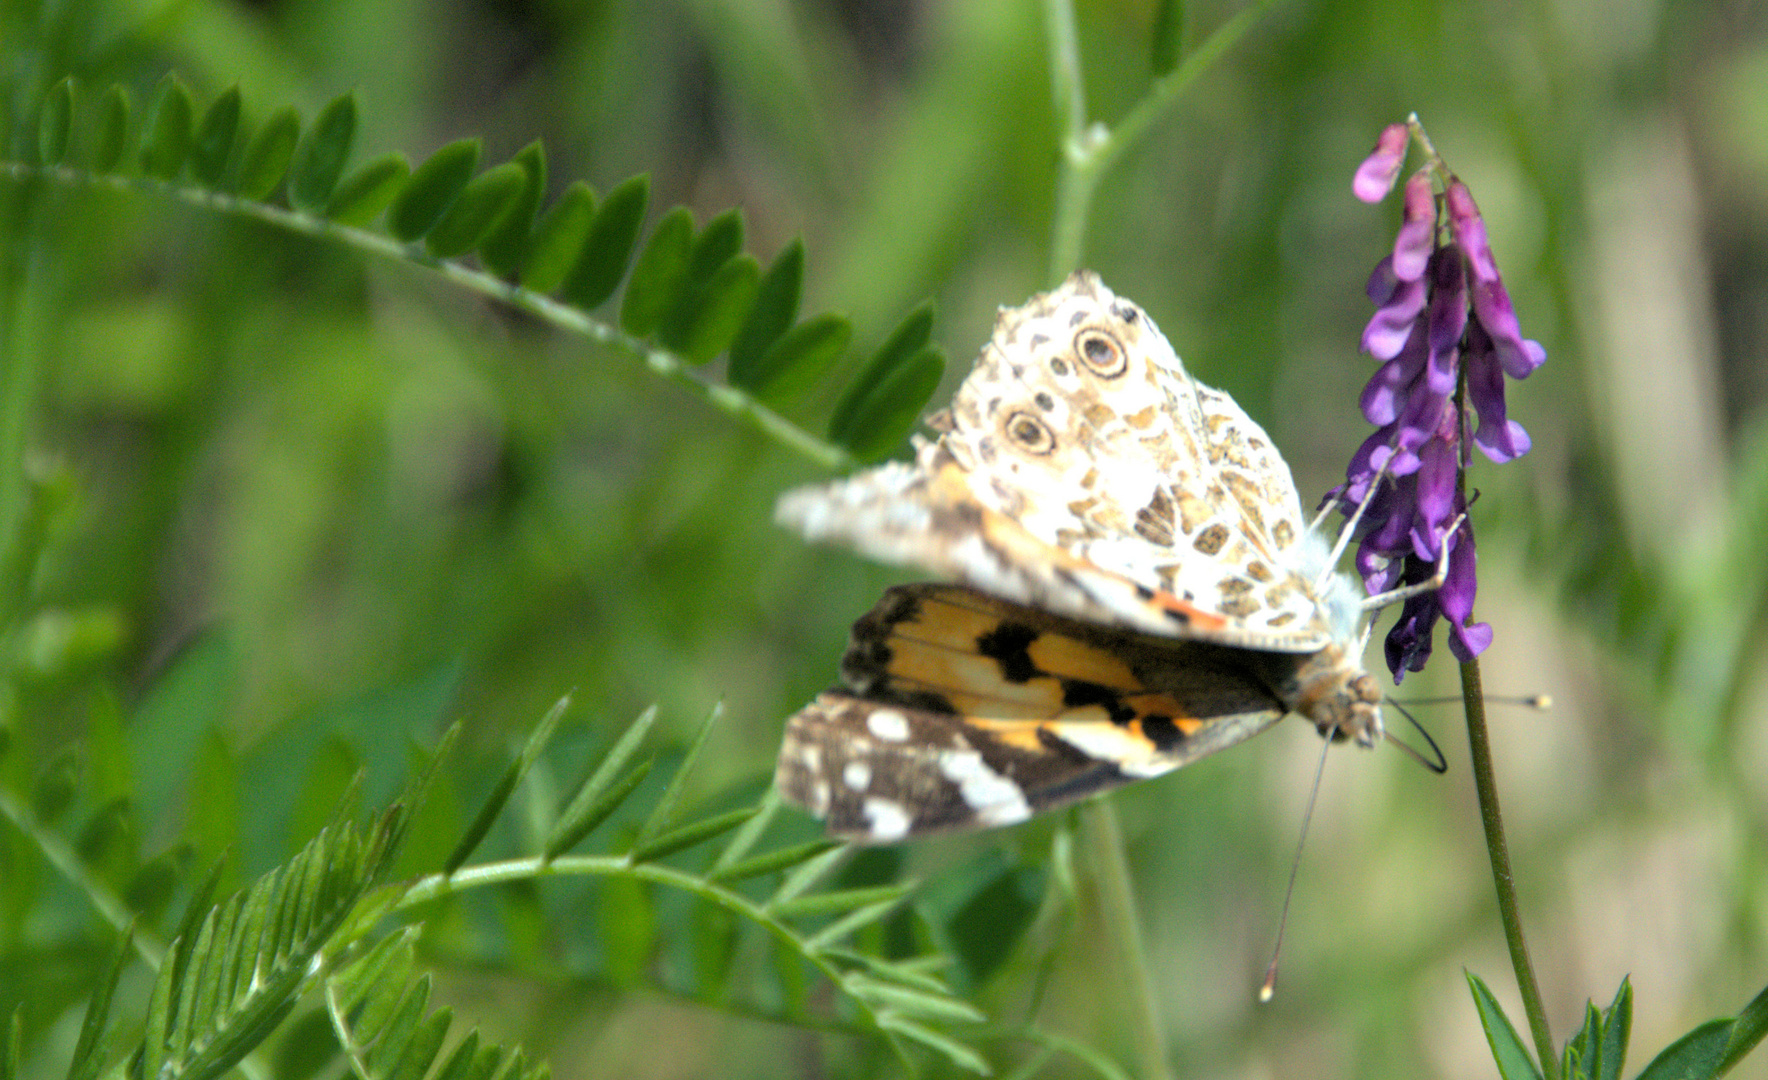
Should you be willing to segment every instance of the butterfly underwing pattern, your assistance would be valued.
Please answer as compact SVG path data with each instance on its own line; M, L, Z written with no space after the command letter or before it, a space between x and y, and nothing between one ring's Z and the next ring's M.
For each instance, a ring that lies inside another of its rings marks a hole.
M1257 734L1289 712L1301 713L1326 733L1370 745L1382 734L1379 688L1361 666L1360 590L1350 576L1326 572L1330 545L1306 529L1289 469L1267 436L1226 394L1195 382L1146 313L1083 270L1055 290L1000 313L993 335L949 406L927 420L937 438L916 438L914 461L889 463L836 482L787 492L778 505L777 520L812 540L842 543L876 559L925 568L950 583L894 587L854 626L837 685L789 719L775 777L782 796L823 818L835 835L882 843L928 832L1007 824L1130 781L1157 775Z

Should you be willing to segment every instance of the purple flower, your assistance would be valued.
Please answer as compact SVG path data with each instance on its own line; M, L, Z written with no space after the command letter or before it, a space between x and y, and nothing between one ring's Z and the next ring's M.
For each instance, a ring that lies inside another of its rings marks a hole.
M1406 124L1392 124L1385 128L1380 135L1375 148L1358 170L1353 181L1353 191L1357 198L1368 203L1378 203L1390 190L1402 167L1409 139L1409 131Z
M1442 617L1450 624L1449 648L1463 662L1480 654L1493 640L1490 625L1471 622L1477 589L1475 545L1463 480L1470 442L1499 464L1529 451L1529 435L1507 415L1504 377L1523 378L1545 361L1545 351L1537 342L1524 339L1492 254L1483 220L1470 193L1429 147L1415 121L1387 127L1357 173L1352 190L1363 201L1376 202L1393 188L1410 139L1416 134L1429 152L1427 164L1405 182L1403 220L1392 252L1375 267L1366 290L1376 309L1362 335L1362 349L1383 363L1361 392L1360 410L1379 429L1362 444L1347 470L1346 482L1328 495L1348 517L1365 503L1355 561L1369 594L1376 595L1431 581L1445 557L1447 565L1441 586L1408 597L1386 640L1386 657L1397 684L1407 671L1420 671L1431 653L1434 625Z

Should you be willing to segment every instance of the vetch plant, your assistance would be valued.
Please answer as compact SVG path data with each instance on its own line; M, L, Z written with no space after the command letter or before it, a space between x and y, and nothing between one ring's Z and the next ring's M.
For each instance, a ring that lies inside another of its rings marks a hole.
M1540 1066L1536 1065L1484 982L1470 972L1466 977L1503 1080L1614 1080L1620 1075L1631 1027L1632 990L1625 979L1606 1011L1588 1004L1583 1026L1557 1055L1527 947L1498 799L1477 659L1493 643L1493 628L1472 620L1477 586L1473 527L1465 479L1472 445L1493 463L1507 463L1530 451L1530 437L1508 414L1505 378L1521 380L1545 363L1545 348L1522 335L1472 193L1447 165L1415 116L1384 129L1352 181L1355 197L1374 204L1391 192L1412 142L1422 147L1426 161L1405 183L1403 220L1392 250L1370 275L1366 292L1377 307L1362 336L1362 349L1383 363L1361 392L1361 412L1377 429L1353 456L1345 483L1327 495L1359 528L1357 566L1371 595L1433 580L1447 561L1436 587L1409 597L1386 639L1386 657L1396 683L1426 666L1436 621L1447 620L1450 650L1460 662L1474 775L1502 921ZM1670 1045L1638 1075L1643 1080L1723 1075L1768 1032L1767 988L1734 1019L1711 1020Z

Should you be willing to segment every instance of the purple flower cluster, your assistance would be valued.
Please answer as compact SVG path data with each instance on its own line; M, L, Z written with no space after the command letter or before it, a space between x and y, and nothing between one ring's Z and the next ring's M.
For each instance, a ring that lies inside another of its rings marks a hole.
M1479 210L1465 187L1430 150L1428 164L1405 183L1403 221L1391 254L1378 263L1366 289L1377 310L1363 333L1362 349L1383 363L1361 393L1361 410L1379 430L1364 441L1347 470L1347 482L1330 494L1348 516L1366 501L1355 562L1371 596L1431 580L1447 551L1446 578L1440 587L1408 598L1386 641L1386 658L1397 684L1406 671L1420 671L1431 653L1434 624L1447 615L1451 650L1463 662L1479 655L1493 640L1490 625L1470 622L1477 585L1474 540L1462 478L1469 439L1493 462L1507 462L1529 451L1529 436L1506 412L1504 375L1523 379L1546 359L1541 344L1521 338L1516 316L1495 264ZM1356 174L1352 191L1364 202L1378 202L1393 188L1417 122L1388 126ZM1478 421L1469 436L1469 409Z

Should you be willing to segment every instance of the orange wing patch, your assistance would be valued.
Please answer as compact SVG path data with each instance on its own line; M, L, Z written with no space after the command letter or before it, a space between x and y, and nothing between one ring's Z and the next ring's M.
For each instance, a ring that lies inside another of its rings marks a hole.
M842 669L844 688L826 692L790 720L776 779L783 796L828 819L832 833L880 843L942 829L1005 824L1132 780L1157 775L1262 731L1286 711L1260 674L1241 663L1246 652L1205 643L1146 636L1062 618L959 586L924 584L894 588L855 626Z

